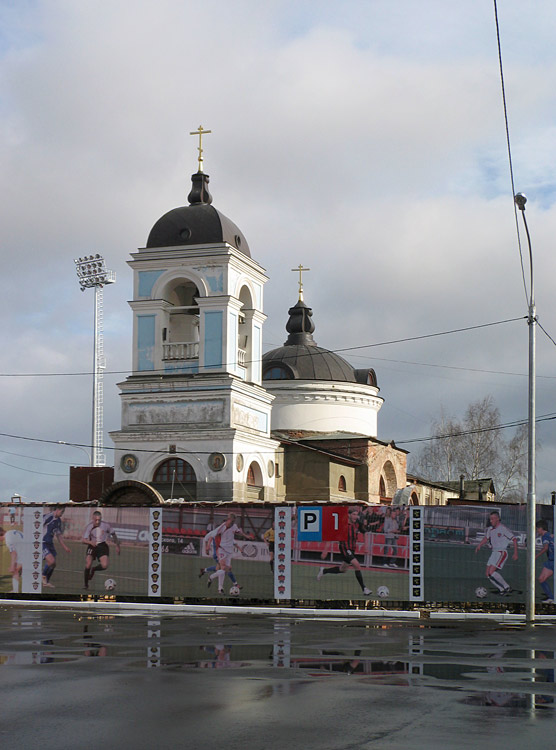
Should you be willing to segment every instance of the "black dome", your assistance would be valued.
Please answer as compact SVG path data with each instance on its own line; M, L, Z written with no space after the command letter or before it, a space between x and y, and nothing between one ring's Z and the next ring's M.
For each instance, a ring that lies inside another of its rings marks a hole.
M175 208L164 215L154 224L147 241L147 248L219 243L226 242L250 258L250 253L248 244L241 230L229 219L212 206L212 198L208 190L209 175L199 172L192 176L192 189L188 198L190 202L189 206Z
M286 328L289 334L284 346L268 352L262 356L263 370L263 380L300 380L354 382L376 385L376 378L373 371L356 370L338 354L320 347L315 342L312 335L315 329L315 325L312 319L312 311L301 298L289 311L289 318Z
M348 362L335 353L317 346L316 344L296 344L284 346L270 351L263 355L263 380L277 379L271 371L274 367L283 370L282 379L330 381L357 382L354 369Z
M248 244L241 230L229 219L212 206L207 204L197 204L184 207L175 208L164 215L155 223L149 235L146 247L163 247L218 243L225 242L231 245L249 257L250 253Z

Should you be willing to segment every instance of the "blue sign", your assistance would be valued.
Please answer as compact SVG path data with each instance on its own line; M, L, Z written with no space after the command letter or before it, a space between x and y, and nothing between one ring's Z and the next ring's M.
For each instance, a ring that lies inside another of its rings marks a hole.
M298 520L297 537L299 541L322 541L322 508L317 506L304 507L298 507Z

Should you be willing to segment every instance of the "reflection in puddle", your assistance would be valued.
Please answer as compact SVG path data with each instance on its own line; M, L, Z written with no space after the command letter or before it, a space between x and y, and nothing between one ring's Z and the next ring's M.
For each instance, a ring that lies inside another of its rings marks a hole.
M146 668L187 673L220 671L245 675L249 679L264 679L258 700L288 695L306 685L345 679L354 685L373 687L380 685L464 691L463 704L501 708L550 708L554 705L556 653L546 646L554 641L551 629L528 631L511 628L462 627L458 628L396 622L385 623L335 619L258 618L239 615L132 617L84 615L70 612L28 611L10 608L0 612L0 667L59 665L96 658L108 663L118 659L121 672Z

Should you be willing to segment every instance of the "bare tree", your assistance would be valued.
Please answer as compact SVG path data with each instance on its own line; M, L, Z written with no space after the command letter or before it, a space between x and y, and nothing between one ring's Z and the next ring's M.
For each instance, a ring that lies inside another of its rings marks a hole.
M442 410L439 419L433 420L431 433L434 437L411 460L412 470L430 481L455 481L462 473L465 479L473 480L490 477L494 480L497 496L500 500L515 501L524 499L527 462L527 430L525 426L518 427L512 435L508 435L506 430L500 428L500 412L491 395L468 405L462 420L446 416Z

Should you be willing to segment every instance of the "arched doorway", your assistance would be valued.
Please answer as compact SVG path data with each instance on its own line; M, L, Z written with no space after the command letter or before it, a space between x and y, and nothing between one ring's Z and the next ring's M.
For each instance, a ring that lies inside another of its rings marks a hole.
M162 495L149 484L135 480L125 480L113 484L103 493L98 504L105 506L155 506L160 504L164 501Z
M247 495L250 500L262 500L264 491L262 472L260 467L256 461L253 461L248 467L246 480L247 488Z
M380 478L380 488L379 493L381 498L388 502L391 502L397 489L397 480L395 470L392 463L388 460L383 465Z

